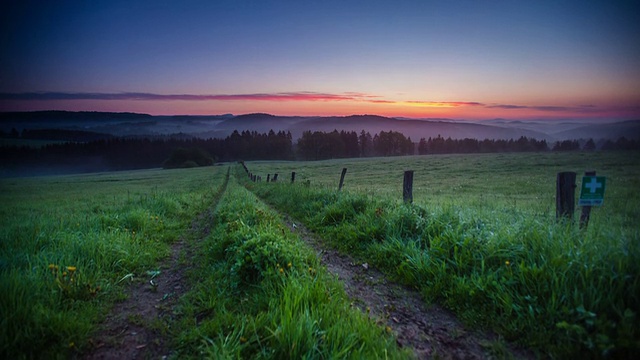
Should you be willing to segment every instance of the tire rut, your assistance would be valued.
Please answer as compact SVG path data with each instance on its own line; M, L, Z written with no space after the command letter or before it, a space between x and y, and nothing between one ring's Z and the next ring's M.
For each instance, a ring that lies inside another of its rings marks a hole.
M475 359L508 358L528 359L535 357L528 352L510 345L500 352L494 354L490 352L491 347L499 338L492 334L468 329L451 312L436 305L427 305L417 291L388 280L386 276L366 263L359 263L349 256L327 247L323 244L321 239L301 224L293 221L287 214L283 217L290 230L298 234L303 241L314 249L329 272L335 276L343 283L346 292L356 306L369 315L371 319L382 325L387 326L395 335L399 346L411 348L416 357L422 359Z
M116 360L125 359L167 358L172 353L169 329L176 316L174 310L179 298L189 289L184 286L188 267L183 265L184 261L193 251L183 235L178 242L172 245L170 258L160 268L160 272L145 276L134 277L126 291L127 297L124 301L116 303L89 342L90 348L79 358L86 359ZM210 206L193 221L189 231L195 234L194 238L203 238L209 234L209 224L213 211L227 188L230 173L228 169L225 179L213 198Z

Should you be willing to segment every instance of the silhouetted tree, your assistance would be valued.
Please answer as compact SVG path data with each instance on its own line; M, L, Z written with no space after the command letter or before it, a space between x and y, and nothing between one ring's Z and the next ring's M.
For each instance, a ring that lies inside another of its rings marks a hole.
M596 145L593 139L591 138L584 144L583 149L583 150L588 151L592 151L596 150Z

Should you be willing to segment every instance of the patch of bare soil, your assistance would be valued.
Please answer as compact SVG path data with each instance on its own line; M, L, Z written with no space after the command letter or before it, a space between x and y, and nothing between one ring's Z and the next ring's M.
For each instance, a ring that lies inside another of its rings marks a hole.
M319 257L328 270L344 283L345 290L356 306L368 313L372 319L391 328L395 335L399 346L411 348L417 358L424 359L436 358L443 359L485 359L498 357L533 358L532 354L510 346L505 354L491 355L487 348L497 339L494 335L468 329L450 312L436 305L427 305L417 291L389 281L382 273L366 263L357 263L349 256L324 246L320 239L299 223L295 223L287 216L285 219L291 230L299 234L304 241L316 250Z
M127 298L123 301L115 304L95 335L90 342L94 346L81 358L88 359L119 359L163 358L170 354L167 333L168 327L174 317L173 310L178 298L187 290L183 287L186 269L180 263L180 258L184 256L185 244L183 238L172 247L171 259L157 272L151 272L135 276L127 290Z

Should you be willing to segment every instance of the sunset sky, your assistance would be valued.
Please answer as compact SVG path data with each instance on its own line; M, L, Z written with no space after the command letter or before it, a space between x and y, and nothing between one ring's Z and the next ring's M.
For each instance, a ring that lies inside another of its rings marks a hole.
M640 119L640 2L611 0L549 1L304 1L160 1L45 1L3 0L0 15L0 111L63 110L115 111L157 114L211 114L264 112L280 115L335 115L368 114L422 118L485 119Z

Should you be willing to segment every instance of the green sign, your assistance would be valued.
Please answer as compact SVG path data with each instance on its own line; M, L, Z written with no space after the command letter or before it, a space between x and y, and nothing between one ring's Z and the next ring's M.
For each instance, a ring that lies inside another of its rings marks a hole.
M582 179L582 184L580 196L578 206L601 206L603 202L605 188L606 178L602 176L584 176Z

